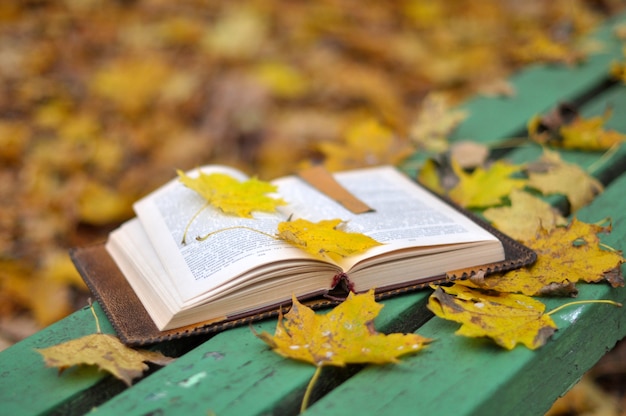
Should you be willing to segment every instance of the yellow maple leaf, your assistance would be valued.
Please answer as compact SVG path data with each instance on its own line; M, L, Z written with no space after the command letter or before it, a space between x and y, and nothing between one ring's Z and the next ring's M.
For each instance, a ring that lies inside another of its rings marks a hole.
M307 407L308 397L317 376L323 366L344 366L348 364L361 363L384 364L398 362L398 357L421 350L431 340L416 334L404 334L398 333L386 334L378 333L373 326L373 321L383 306L374 300L374 290L361 294L350 293L347 299L328 313L320 316L293 297L293 305L287 314L280 317L274 335L264 332L256 335L273 349L277 353L285 357L314 364L317 368L303 400L302 410Z
M494 290L499 292L520 293L531 296L552 295L573 295L577 293L574 283L581 281L593 283L606 280L615 287L624 285L620 267L625 261L620 252L601 249L598 233L609 232L611 228L583 222L575 219L566 227L556 227L550 231L542 230L537 238L526 242L537 254L537 261L531 266L501 274L492 275L477 284L469 282L462 282L466 285Z
M387 164L395 165L407 157L413 152L413 148L399 138L392 130L373 119L368 118L353 124L346 130L344 142L333 142L327 141L319 144L319 150L325 155L324 166L330 171L336 171L368 166Z
M556 330L557 326L549 316L544 313L545 308L544 304L530 297L518 294L488 293L457 284L448 287L438 286L429 298L428 307L435 315L441 318L461 323L462 325L455 334L471 337L488 337L501 346L511 351L519 342L532 350L542 346Z
M565 225L567 220L552 206L539 198L519 189L514 189L509 196L511 204L507 206L489 208L483 212L484 217L488 220L498 229L508 235L520 241L526 241L535 238L540 229L550 230L558 225Z
M127 347L116 337L110 334L96 333L49 347L36 350L44 356L45 364L50 367L57 367L61 372L70 367L78 365L95 365L115 376L126 384L131 385L133 379L141 375L149 367L144 362L150 362L161 365L166 365L174 359L167 357L157 351L137 350Z
M372 326L373 321L383 306L374 300L374 290L361 294L350 293L347 299L327 314L317 314L294 297L292 307L287 314L279 319L274 336L264 332L257 335L277 352L286 357L310 363L316 366L344 366L351 363L371 363L375 364L396 363L400 356L420 350L430 340L416 334L379 334Z
M336 261L347 256L361 253L371 248L381 244L369 236L359 233L347 232L340 229L345 223L341 219L324 220L314 223L304 219L298 219L294 220L282 222L278 224L278 237L283 240L315 256L323 258L327 256Z
M560 156L557 152L545 149L543 154L538 163L529 166L528 181L528 185L533 188L537 189L545 195L556 194L561 194L566 195L571 207L571 211L575 211L586 204L592 201L594 197L603 191L602 184L577 165L568 163L562 160Z
M251 218L254 211L274 212L278 206L287 204L284 200L267 195L276 191L276 187L270 183L253 178L245 181L240 181L226 174L220 173L205 174L201 171L196 178L189 177L183 172L178 170L179 179L184 185L200 194L208 203L228 214Z
M508 195L515 189L523 188L526 184L527 180L524 178L516 178L511 176L521 171L522 167L518 165L513 165L501 160L497 161L487 169L480 167L476 168L472 173L466 173L453 159L452 168L460 180L450 191L448 195L455 202L464 207L478 208L479 207L487 207L501 204L504 197Z

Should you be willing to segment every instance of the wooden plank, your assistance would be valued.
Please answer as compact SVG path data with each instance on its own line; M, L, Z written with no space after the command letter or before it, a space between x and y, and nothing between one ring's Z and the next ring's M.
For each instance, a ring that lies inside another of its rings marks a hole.
M0 355L0 401L4 414L40 414L59 407L76 399L89 401L87 391L108 377L104 374L91 369L69 369L60 377L56 369L45 367L42 356L34 350L50 346L96 332L95 320L88 307L77 312L3 351ZM115 333L97 304L93 306L99 313L102 333ZM120 385L113 383L108 386L111 394L120 389ZM74 406L80 406L75 401Z
M510 352L497 349L485 341L451 336L459 325L434 318L419 329L417 333L437 339L426 352L407 358L400 366L369 367L334 390L312 406L307 413L311 415L358 414L399 414L418 411L424 414L528 415L543 414L555 399L586 371L620 339L626 335L626 316L621 308L597 304L573 307L554 315L559 329L553 340L541 349L534 351L519 347ZM626 175L624 175L590 205L580 211L580 218L592 220L604 216L612 216L616 219L613 233L602 238L603 242L618 249L626 249L626 199L622 197L626 191ZM579 299L609 299L626 303L626 290L622 288L614 289L604 284L584 285L580 286ZM550 299L546 301L549 310L569 300Z

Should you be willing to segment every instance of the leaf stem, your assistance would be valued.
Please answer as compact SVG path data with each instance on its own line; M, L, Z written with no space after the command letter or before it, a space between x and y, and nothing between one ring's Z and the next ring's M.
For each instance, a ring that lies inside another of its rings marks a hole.
M561 305L550 311L545 314L549 316L567 307L576 305L587 304L598 303L609 304L613 305L617 307L622 307L621 303L610 300L605 300L601 299L599 300L585 300L569 302L565 304Z
M601 165L606 164L609 159L612 158L617 151L620 146L616 143L611 146L608 150L604 152L600 158L589 166L586 168L587 173L591 175L601 167Z
M210 204L209 202L206 202L193 216L187 224L184 231L181 243L184 245L185 243L186 245L186 238L188 231L190 227L193 222L203 210L207 208Z
M96 325L96 329L98 334L102 333L101 332L101 329L98 316L97 315L93 306L93 304L91 299L90 297L88 301L89 303L90 309L95 319Z
M277 237L271 234L266 233L262 231L258 230L245 226L231 226L233 227L229 227L221 229L216 230L207 234L203 236L197 236L196 239L198 241L203 241L215 234L221 232L236 229L245 229L251 231L253 231L272 238L273 239L278 239Z
M316 366L316 370L308 384L301 404L300 413L304 413L308 406L312 392L314 386L320 375L322 370L322 365Z

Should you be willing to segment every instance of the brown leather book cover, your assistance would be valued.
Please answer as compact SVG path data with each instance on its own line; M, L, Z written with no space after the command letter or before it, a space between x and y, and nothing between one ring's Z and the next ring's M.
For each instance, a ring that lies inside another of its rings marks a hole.
M102 307L121 340L126 344L132 346L141 346L189 336L212 333L263 319L277 316L280 308L286 311L290 306L289 302L245 315L233 316L218 322L208 321L185 327L162 331L157 328L133 290L106 250L103 244L89 246L72 249L70 255L80 274ZM434 276L430 279L418 281L408 281L404 284L377 290L377 300L423 288L433 283L440 283L467 278L478 272L488 274L506 271L532 264L536 259L536 253L480 220L475 219L503 242L506 260L473 268L451 272L443 276ZM341 293L335 295L332 291L326 296L304 302L315 309L336 304L341 301ZM462 210L466 215L474 216Z

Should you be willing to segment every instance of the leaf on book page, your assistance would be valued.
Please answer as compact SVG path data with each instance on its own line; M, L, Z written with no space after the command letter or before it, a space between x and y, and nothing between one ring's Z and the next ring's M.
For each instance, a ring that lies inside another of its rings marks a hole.
M475 208L492 206L501 204L504 197L508 196L514 189L521 189L526 185L527 179L511 176L523 170L521 165L513 165L500 160L491 165L487 170L481 167L476 168L473 172L467 173L452 159L452 167L460 180L455 187L450 190L449 197L458 204L464 207Z
M276 191L276 187L269 183L254 178L244 181L240 181L226 174L220 173L205 174L200 172L197 178L192 178L178 170L179 179L184 185L200 194L207 202L226 213L248 218L252 217L251 213L255 211L274 212L277 206L286 204L284 200L270 196L269 194Z
M619 251L602 249L598 233L610 232L611 227L585 223L575 219L566 227L557 227L549 231L541 230L537 238L526 242L538 255L537 261L531 266L501 274L494 274L477 283L483 288L501 292L520 293L531 296L575 296L577 292L574 284L579 281L592 283L607 281L614 287L623 286L624 282L621 272L621 264L626 262ZM469 282L462 282L464 284L478 286Z
M545 195L558 194L562 194L566 196L571 206L571 211L575 212L581 207L592 201L594 197L603 191L603 186L599 181L591 176L577 165L568 163L562 160L559 153L545 149L543 154L539 161L528 166L529 186L540 191Z
M96 333L72 340L50 347L36 350L44 356L45 364L50 367L58 367L60 372L70 367L78 365L94 365L108 372L128 385L132 385L132 380L141 375L149 366L144 362L149 362L160 365L165 365L174 360L157 351L137 350L127 347L116 337L110 334Z
M292 307L286 315L280 317L273 336L266 332L256 335L280 355L312 364L316 366L344 366L351 363L366 363L381 364L398 362L398 357L421 350L431 340L416 334L407 334L395 333L386 335L376 331L373 326L373 320L384 306L374 301L374 290L364 294L350 294L347 299L327 314L317 314L294 297Z
M527 241L535 238L540 229L550 230L558 225L565 225L567 222L563 216L552 206L539 198L521 190L516 189L512 191L509 197L511 204L510 206L493 207L488 209L483 212L484 217L488 220L498 229L508 235L520 241Z
M492 292L488 293L459 284L455 284L449 287L437 286L429 299L428 307L436 316L463 324L455 334L471 337L489 337L497 344L509 350L513 349L518 344L522 344L531 349L536 349L545 344L555 331L557 327L551 318L544 313L545 308L544 304L530 297L517 294L507 294Z
M279 238L315 256L323 258L327 256L336 261L343 257L364 252L371 248L381 244L372 238L360 233L347 232L339 229L346 223L339 219L325 220L314 223L304 219L298 219L294 220L282 222L278 224L278 238Z

